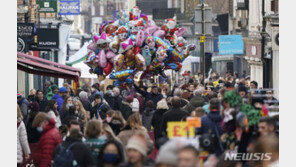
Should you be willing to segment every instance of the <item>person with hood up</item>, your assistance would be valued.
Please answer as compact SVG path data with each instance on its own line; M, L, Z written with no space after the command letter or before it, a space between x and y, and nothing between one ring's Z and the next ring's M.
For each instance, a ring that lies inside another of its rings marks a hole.
M96 117L98 120L99 116L102 120L106 119L106 115L107 111L111 110L110 109L109 105L107 103L103 102L103 99L100 94L96 94L94 97L94 103L90 114L90 118Z
M147 103L147 101L152 100L154 104L154 109L156 109L157 102L161 100L163 97L164 96L160 93L159 92L158 87L155 85L152 86L152 88L151 92L148 92L144 91L141 89L135 84L134 83L135 90L141 94L145 99L144 104L148 104ZM145 109L145 105L144 106Z
M62 139L58 130L55 126L55 122L53 118L49 118L49 116L45 113L42 112L38 113L34 119L33 123L33 127L36 127L39 132L43 134L42 135L38 143L33 156L34 164L35 166L42 167L47 167L52 165L52 158L54 150L58 144L62 142Z
M148 100L150 101L147 101L146 107L142 115L142 123L145 128L149 131L151 131L151 124L153 115L155 111L154 108L154 104L152 100Z
M17 102L20 108L21 112L22 115L24 119L22 119L26 122L27 121L28 111L29 103L27 99L23 97L20 93L17 93Z
M205 101L203 97L202 96L202 92L200 90L196 90L194 93L195 96L191 99L189 103L184 107L184 110L188 112L189 113L190 113L196 109L198 107L202 107L204 105Z
M65 97L66 97L68 92L67 88L63 87L61 87L58 92L58 93L53 95L52 99L55 99L57 102L58 106L57 108L59 112L64 102Z
M157 109L154 113L151 121L151 125L153 126L154 132L155 141L159 141L157 140L162 137L161 129L161 125L160 122L162 121L163 115L164 113L168 111L169 108L167 104L166 99L163 99L157 103Z
M50 86L48 92L44 95L46 95L46 98L48 101L51 100L54 95L58 93L59 90L57 85L54 84Z

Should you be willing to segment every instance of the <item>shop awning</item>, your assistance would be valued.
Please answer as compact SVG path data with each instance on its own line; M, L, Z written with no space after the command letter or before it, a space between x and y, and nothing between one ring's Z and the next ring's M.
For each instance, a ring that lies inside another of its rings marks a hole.
M69 79L73 80L77 83L79 83L79 78L81 74L80 69L75 68L71 67L58 63L54 62L44 59L32 56L19 52L17 54L17 68L22 71L29 73L34 74L59 78Z

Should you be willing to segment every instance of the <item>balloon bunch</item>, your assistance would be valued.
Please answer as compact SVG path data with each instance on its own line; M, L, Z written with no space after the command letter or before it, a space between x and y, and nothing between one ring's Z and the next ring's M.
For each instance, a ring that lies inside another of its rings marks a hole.
M164 24L161 27L157 26L153 20L148 19L147 15L141 13L141 11L136 5L129 13L128 17L124 12L120 12L114 20L109 22L105 21L101 24L98 34L93 35L93 42L88 46L89 52L85 63L91 68L90 73L94 73L100 76L109 76L109 78L116 80L115 85L118 86L125 83L129 84L133 82L133 78L137 72L141 72L141 79L160 74L165 78L164 69L172 69L178 71L182 66L182 61L189 55L191 51L195 49L195 45L189 44L188 46L186 40L181 36L185 33L185 29L178 26L175 18L166 19Z

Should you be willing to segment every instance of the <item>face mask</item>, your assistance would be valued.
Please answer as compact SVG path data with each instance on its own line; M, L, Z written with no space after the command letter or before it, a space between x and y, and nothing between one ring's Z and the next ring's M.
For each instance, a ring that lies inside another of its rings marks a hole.
M116 163L118 159L118 155L116 154L104 154L103 157L104 162L107 163Z
M41 133L43 130L43 128L41 127L37 127L37 131Z
M98 138L101 140L107 140L107 139L106 135L103 135Z
M106 120L109 124L111 121L111 117L106 117Z
M66 108L68 109L72 106L74 105L72 104L66 104Z

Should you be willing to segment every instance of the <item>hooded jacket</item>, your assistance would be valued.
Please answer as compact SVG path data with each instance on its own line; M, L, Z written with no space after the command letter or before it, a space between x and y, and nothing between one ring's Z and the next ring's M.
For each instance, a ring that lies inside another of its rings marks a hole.
M17 163L22 163L23 161L23 153L24 151L25 155L29 155L30 154L30 150L27 138L26 128L24 123L22 122L24 121L19 120L18 123L19 125L17 129Z
M51 167L52 163L53 162L51 162L54 150L58 144L62 142L62 139L58 130L58 129L55 128L55 122L53 118L52 117L49 121L49 122L43 130L42 133L42 135L37 145L37 147L33 156L34 162L36 166L41 167Z
M57 109L58 109L59 112L61 108L64 101L63 97L61 97L58 93L54 95L53 95L52 99L55 99L58 105Z
M202 125L199 132L197 133L201 134L210 133L216 134L215 130L215 126L216 126L219 134L220 135L222 134L222 130L221 125L222 118L219 111L211 111L208 113L209 114L202 117L201 118L201 125Z

